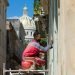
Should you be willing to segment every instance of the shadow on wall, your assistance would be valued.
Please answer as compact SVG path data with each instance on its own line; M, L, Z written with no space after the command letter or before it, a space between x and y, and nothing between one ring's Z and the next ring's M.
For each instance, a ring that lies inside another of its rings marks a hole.
M20 65L21 59L21 55L23 48L23 44L20 39L17 35L17 34L13 26L12 27L12 23L9 21L6 22L7 36L7 47L6 51L7 49L6 54L7 52L6 57L6 65L7 63L6 67L7 69L12 68L10 69L15 69L16 66ZM21 27L21 32L22 30L21 34L23 31L23 35L25 35L25 32L23 28ZM23 40L23 38L25 36L20 35ZM19 25L21 26L23 25ZM20 33L19 32L19 34L20 34Z

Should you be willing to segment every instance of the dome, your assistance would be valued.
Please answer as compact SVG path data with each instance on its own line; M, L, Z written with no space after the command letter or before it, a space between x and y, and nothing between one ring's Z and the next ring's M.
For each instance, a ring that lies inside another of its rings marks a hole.
M23 15L25 16L20 17L20 21L22 24L25 30L26 29L32 29L36 30L35 23L32 18L29 17L29 16Z
M25 29L31 29L36 30L36 28L34 20L30 17L26 15L22 15L24 16L20 17L20 21L22 24L24 28Z
M25 34L25 40L28 41L29 41L34 38L33 35L36 29L35 22L32 18L28 16L27 11L27 7L24 7L23 10L23 14L19 19L22 24L25 31L26 36Z
M36 30L35 22L34 21L31 17L28 16L27 12L27 8L26 5L23 9L23 15L19 18L21 23L22 23L22 24L25 30L26 29L31 29Z
M27 10L27 9L26 5L23 9L23 10Z

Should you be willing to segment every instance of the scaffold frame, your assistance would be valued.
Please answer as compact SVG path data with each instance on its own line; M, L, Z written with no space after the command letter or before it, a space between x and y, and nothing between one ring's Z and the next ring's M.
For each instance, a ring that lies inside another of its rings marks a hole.
M15 72L17 74L15 75L19 74L17 75L22 75L22 73L27 73L27 75L36 74L41 74L46 75L44 74L49 72L49 70L25 70L21 69L15 70L11 70L11 67L8 71L7 68L6 70L5 63L3 63L3 75L6 75L6 73L11 73L9 74L14 75Z

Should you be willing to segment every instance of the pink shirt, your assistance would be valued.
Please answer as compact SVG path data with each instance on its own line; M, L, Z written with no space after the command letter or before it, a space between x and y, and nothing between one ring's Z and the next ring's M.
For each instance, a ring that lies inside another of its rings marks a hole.
M40 45L36 40L32 40L28 45L23 52L22 56L25 57L35 57L39 55L39 52L45 52L51 47L49 46L45 46L47 47L40 46Z

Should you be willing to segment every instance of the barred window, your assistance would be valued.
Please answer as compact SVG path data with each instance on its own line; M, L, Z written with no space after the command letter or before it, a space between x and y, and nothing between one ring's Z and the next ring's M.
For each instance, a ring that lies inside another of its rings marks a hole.
M31 35L32 37L32 33L31 31Z
M0 30L0 47L1 45L2 36L1 33L1 28Z
M0 0L0 4L1 2L1 0Z
M0 16L1 14L1 5L0 7Z

